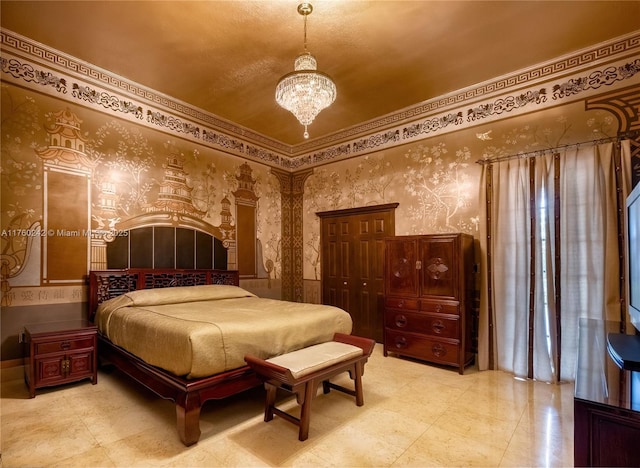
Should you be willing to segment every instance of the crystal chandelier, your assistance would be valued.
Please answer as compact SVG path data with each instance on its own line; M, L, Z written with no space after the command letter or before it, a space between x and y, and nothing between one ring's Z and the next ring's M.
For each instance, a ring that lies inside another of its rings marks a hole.
M307 129L319 112L332 104L336 97L336 87L330 77L324 73L317 71L317 63L315 57L307 51L307 17L313 10L311 3L303 3L297 6L298 13L304 17L304 52L295 59L294 66L294 71L283 76L279 81L276 87L275 97L278 104L282 107L293 113L305 129L303 137L308 138L309 134Z

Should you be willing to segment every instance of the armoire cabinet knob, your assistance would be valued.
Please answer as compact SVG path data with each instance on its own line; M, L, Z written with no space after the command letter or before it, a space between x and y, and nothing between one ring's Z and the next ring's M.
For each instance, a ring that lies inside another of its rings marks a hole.
M446 353L446 349L443 345L439 343L435 343L432 347L432 351L433 355L437 357L441 357L445 355Z
M405 337L400 336L395 338L395 344L396 348L402 348L406 347L407 343L407 341Z
M397 327L404 327L407 325L408 321L407 317L403 315L396 315L395 322Z

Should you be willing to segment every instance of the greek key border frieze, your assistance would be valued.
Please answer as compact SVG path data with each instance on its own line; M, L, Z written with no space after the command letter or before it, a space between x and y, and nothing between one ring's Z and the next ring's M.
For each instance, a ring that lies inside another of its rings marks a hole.
M174 133L187 135L212 147L219 148L237 155L242 156L274 166L281 166L284 161L289 162L289 158L283 157L272 151L249 144L218 131L204 128L196 123L170 114L159 109L150 108L144 104L135 102L113 93L62 75L41 68L36 65L15 57L8 57L2 56L0 60L0 69L2 73L24 83L38 87L47 87L68 96L64 98L96 106L103 109L128 115L137 120L148 124L152 127L165 130Z
M544 64L513 75L505 76L446 97L432 101L424 102L351 128L305 144L300 145L297 149L304 152L318 145L329 145L333 142L347 139L355 135L364 133L424 114L434 112L446 107L481 97L516 86L546 78L550 78L556 74L591 65L594 61L610 58L615 55L628 52L640 46L640 32L580 53L571 55L548 64Z
M179 112L213 126L227 131L280 151L287 153L290 147L282 143L225 120L139 85L75 59L65 54L42 45L29 39L7 30L0 29L0 44L8 46L63 69L91 79L134 95L153 103L174 111Z
M536 106L546 105L552 101L574 98L578 95L592 91L640 76L640 59L634 59L621 64L608 66L598 70L591 70L580 76L568 77L563 82L550 83L535 89L525 90L519 93L498 97L490 101L480 103L463 111L452 112L420 121L415 121L333 147L326 148L319 152L297 158L300 167L310 164L317 165L333 160L343 159L352 154L365 154L374 150L421 139L436 133L478 123L487 119L519 111L529 110Z
M328 136L295 146L286 145L217 117L204 111L138 85L11 32L0 28L0 44L3 48L1 68L3 74L30 87L71 100L118 113L160 130L189 136L211 147L291 172L429 137L435 134L450 131L519 112L529 112L561 100L587 98L599 89L619 83L636 83L640 74L640 59L636 51L640 50L640 32L605 43L526 70L502 77L444 96L412 106ZM15 57L4 53L5 47L18 52ZM82 77L90 78L90 82L83 82ZM109 86L104 89L99 88L101 83ZM522 90L529 83L533 88ZM32 57L34 62L30 63L26 56Z

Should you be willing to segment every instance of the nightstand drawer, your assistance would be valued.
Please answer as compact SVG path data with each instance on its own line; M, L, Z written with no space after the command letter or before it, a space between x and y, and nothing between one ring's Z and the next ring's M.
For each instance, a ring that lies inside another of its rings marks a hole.
M94 337L87 337L89 338L77 339L66 339L52 342L40 343L35 343L35 351L37 355L59 352L62 352L80 349L91 348L94 346Z

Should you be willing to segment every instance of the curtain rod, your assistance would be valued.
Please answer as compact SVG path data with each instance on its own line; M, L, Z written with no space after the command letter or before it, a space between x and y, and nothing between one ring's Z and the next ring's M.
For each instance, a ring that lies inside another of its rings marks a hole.
M541 156L550 152L575 148L586 145L594 145L611 142L618 142L625 139L634 139L640 136L640 132L636 131L631 132L627 132L618 136L586 141L564 145L553 148L549 148L538 150L512 154L508 155L495 157L476 161L477 164L485 165L517 158L527 158Z

